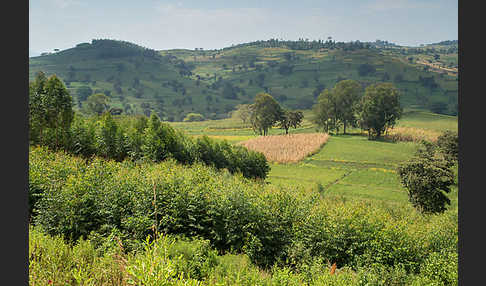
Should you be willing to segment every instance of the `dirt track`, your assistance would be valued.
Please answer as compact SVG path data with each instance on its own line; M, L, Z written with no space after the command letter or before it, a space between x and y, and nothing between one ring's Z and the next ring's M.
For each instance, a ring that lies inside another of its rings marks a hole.
M417 61L417 63L425 65L431 67L432 69L436 69L441 70L455 74L459 73L457 68L450 68L440 67L440 66L425 62L419 61Z

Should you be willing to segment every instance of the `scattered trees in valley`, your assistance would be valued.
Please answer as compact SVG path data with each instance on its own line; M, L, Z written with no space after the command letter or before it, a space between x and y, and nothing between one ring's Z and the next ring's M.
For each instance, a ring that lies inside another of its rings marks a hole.
M345 134L347 126L360 127L368 132L370 139L380 137L385 133L388 128L393 127L401 115L401 110L398 90L390 83L382 83L371 85L367 87L363 96L361 95L362 89L360 84L353 80L344 80L337 83L332 90L326 89L319 95L317 104L313 105L313 110L314 116L313 121L326 132L333 131L338 133L342 124Z
M315 116L313 121L327 132L335 130L338 133L342 123L344 129L344 133L346 133L346 126L356 126L357 120L357 112L358 102L360 98L362 89L360 84L356 81L352 80L343 80L338 82L332 90L325 89L319 96L317 104L314 105L313 109Z

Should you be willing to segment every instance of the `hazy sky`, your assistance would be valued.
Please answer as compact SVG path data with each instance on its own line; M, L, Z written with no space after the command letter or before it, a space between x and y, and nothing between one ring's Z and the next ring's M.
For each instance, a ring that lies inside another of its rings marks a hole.
M323 0L319 1L301 0L258 1L254 0L241 1L205 0L176 0L172 1L158 0L121 1L105 0L38 0L29 2L29 55L33 56L57 48L61 50L74 47L78 43L89 42L93 39L114 39L128 41L157 50L180 48L192 49L197 48L212 49L225 47L240 43L273 38L295 40L299 38L318 39L326 39L330 36L337 41L365 41L386 40L397 44L413 46L458 38L458 0Z

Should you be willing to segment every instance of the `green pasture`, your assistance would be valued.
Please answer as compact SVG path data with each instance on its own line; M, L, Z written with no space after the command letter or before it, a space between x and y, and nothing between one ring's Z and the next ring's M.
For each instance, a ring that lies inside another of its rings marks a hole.
M411 127L442 132L448 130L458 131L458 120L457 116L451 116L433 113L424 111L416 110L405 110L403 115L396 126L407 127Z
M349 199L360 199L399 203L405 203L409 200L406 190L402 187L396 170L399 164L411 158L419 146L416 142L394 142L370 140L357 129L350 129L347 135L331 135L328 141L320 151L298 163L284 164L270 163L271 169L266 183L303 190L307 192L319 192L324 195L342 196ZM174 127L182 129L194 136L206 135L217 140L226 140L233 144L257 137L251 128L243 123L237 117L228 119L197 122L175 122L169 123ZM425 111L406 109L397 126L420 128L434 131L457 130L457 117L436 114ZM316 132L316 126L309 120L313 113L309 110L304 111L305 119L303 126L296 129L291 129L290 133ZM270 134L284 134L283 130L276 128L271 128ZM452 201L457 205L457 190L450 195Z

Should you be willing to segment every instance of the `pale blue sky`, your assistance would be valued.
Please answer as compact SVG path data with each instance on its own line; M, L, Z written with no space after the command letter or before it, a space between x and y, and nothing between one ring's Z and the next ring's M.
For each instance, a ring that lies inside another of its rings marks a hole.
M354 1L348 0L333 1L323 0L319 1L301 0L260 1L184 0L165 1L160 0L118 1L108 0L44 0L29 2L29 55L32 56L58 48L62 50L73 47L79 43L101 38L124 40L157 50L177 48L199 48L210 49L221 48L244 42L274 38L295 40L299 38L318 39L326 39L330 36L337 41L366 41L385 40L402 45L415 46L447 40L456 40L458 36L458 2L447 0L367 0Z

